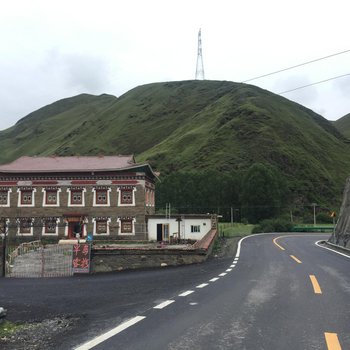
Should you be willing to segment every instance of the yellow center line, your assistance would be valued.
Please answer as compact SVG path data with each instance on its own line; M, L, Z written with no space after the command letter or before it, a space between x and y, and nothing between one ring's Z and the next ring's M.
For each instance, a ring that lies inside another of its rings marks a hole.
M280 249L284 251L286 249L284 248L280 245L277 243L277 239L282 238L280 237L275 237L277 238L273 239L273 243Z
M290 255L290 257L298 263L301 264L302 262L297 258L293 255Z
M314 292L316 294L322 294L322 292L319 284L315 276L313 275L308 276L310 277L311 282L313 286Z
M327 333L326 331L325 336L326 341L328 349L329 350L341 350L341 347L338 339L338 335L335 333Z

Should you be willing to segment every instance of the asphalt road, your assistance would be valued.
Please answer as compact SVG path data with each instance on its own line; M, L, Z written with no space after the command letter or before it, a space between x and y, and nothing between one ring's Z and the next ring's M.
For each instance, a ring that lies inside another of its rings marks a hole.
M326 349L331 350L350 349L350 259L315 245L316 240L328 238L328 235L270 235L258 235L245 238L236 259L213 259L204 264L182 267L65 279L8 279L0 281L0 301L6 300L4 307L10 310L8 318L29 320L62 314L79 318L79 324L61 339L56 341L56 349L148 349L152 350L163 349L294 349Z

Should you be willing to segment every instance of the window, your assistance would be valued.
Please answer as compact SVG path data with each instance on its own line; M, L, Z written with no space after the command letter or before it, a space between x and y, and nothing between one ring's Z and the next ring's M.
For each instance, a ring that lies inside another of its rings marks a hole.
M68 206L85 206L84 194L86 191L86 189L84 188L79 188L73 187L75 188L68 188L67 191L69 193L68 200Z
M191 233L201 232L200 231L200 225L191 225Z
M34 194L36 191L37 190L29 187L27 188L28 187L24 188L20 188L16 191L19 193L18 200L18 205L19 207L23 206L34 207L35 203L34 198Z
M77 204L81 205L82 203L82 190L72 190L71 193L71 204Z
M121 233L130 233L131 235L132 231L132 220L122 220L121 223Z
M10 198L9 194L11 191L11 189L7 188L0 188L0 207L9 207L10 205Z
M45 235L57 235L58 233L58 224L59 219L55 218L46 218L44 222L43 233Z
M135 205L135 197L136 187L130 186L119 186L117 190L119 194L118 203L118 205L123 206L131 206Z
M57 191L51 190L47 191L46 192L46 204L57 204Z
M106 187L97 187L92 189L93 193L94 191L94 196L93 205L96 206L110 206L110 201L109 194L111 190L110 188Z
M94 235L109 235L109 224L111 220L110 218L104 217L98 217L93 219L94 225Z
M96 223L96 233L99 234L106 234L107 232L107 221L103 220L98 220Z
M21 218L17 220L18 226L18 234L23 235L31 235L33 234L33 230L32 219L30 218Z
M10 221L9 219L4 217L0 217L0 234L3 234L7 229L7 225L8 225Z
M21 204L24 205L31 205L32 203L32 191L30 190L31 191L23 190L25 191L21 191Z
M121 191L121 204L132 204L133 200L132 202L132 190L126 189L122 190Z
M52 207L59 207L60 205L59 198L59 194L61 191L61 189L60 188L52 187L47 187L42 189L43 195L43 207L47 207L45 206Z
M119 230L119 234L122 235L134 235L135 233L134 227L135 219L136 218L130 217L120 217L122 218L118 218Z
M98 190L96 194L96 203L99 204L107 204L107 191L105 190Z

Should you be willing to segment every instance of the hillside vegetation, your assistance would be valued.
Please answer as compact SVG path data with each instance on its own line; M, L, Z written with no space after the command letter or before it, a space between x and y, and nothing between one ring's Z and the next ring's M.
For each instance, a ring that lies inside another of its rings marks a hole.
M333 122L333 124L337 129L340 132L346 137L349 139L350 139L350 114L348 114L343 117Z
M314 201L336 205L340 203L342 189L350 170L350 146L347 139L337 130L333 124L314 112L284 98L251 85L222 81L181 81L149 84L137 87L118 98L108 95L95 96L85 94L61 100L28 115L11 128L0 132L1 163L10 161L22 155L65 155L134 154L139 162L148 161L157 170L161 171L163 179L175 173L199 173L213 170L219 174L243 174L255 163L267 164L278 172L286 180L293 203Z

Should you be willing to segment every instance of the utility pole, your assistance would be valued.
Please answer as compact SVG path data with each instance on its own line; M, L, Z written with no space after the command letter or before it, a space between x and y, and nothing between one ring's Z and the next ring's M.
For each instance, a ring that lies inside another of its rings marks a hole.
M199 29L198 36L198 44L197 59L196 68L195 79L198 80L204 80L204 70L202 52L202 46L201 33L201 29Z
M313 208L313 212L314 226L316 226L316 214L315 209L317 205L316 203L312 203Z

